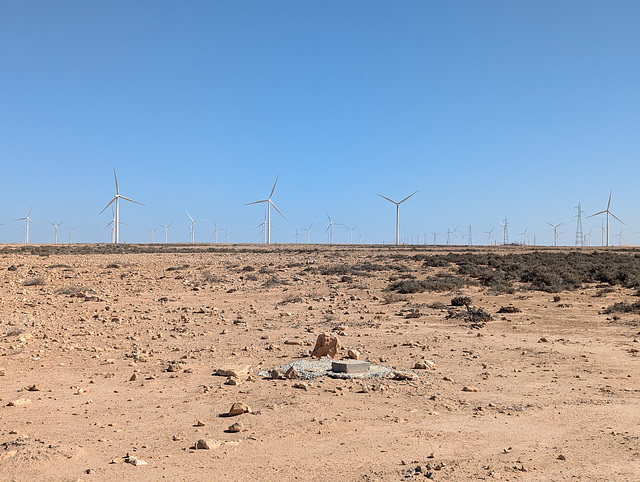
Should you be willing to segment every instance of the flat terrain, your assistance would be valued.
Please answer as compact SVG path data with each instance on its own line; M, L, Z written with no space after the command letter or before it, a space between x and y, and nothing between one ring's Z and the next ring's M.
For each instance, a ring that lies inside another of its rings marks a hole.
M640 355L639 250L430 247L262 246L222 245L182 246L6 246L0 250L0 480L142 480L438 480L640 480ZM324 377L311 380L269 379L257 373L309 357L319 333L334 332L342 345L338 359L357 349L361 358L392 369L404 379L347 380ZM226 416L234 402L246 404L251 411L232 417ZM229 380L217 371L235 366L238 378ZM199 439L210 440L211 449L195 449ZM240 432L227 431L234 422L242 425Z

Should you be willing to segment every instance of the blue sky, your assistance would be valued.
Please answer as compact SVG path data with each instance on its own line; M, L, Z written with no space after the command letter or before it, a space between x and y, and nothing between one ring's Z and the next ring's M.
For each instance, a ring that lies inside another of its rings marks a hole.
M239 1L131 1L0 2L0 154L3 184L0 199L0 242L22 242L25 229L13 219L25 216L33 203L31 241L39 243L53 242L52 221L74 228L74 242L109 242L110 212L97 215L114 195L113 166L117 170L121 193L147 205L122 204L121 242L150 242L148 229L172 222L168 241L188 242L189 222L185 208L197 219L196 242L213 242L213 223L229 228L231 242L259 242L264 207L243 205L267 197L278 174L280 178L273 199L287 220L272 212L273 242L293 242L295 230L312 225L312 242L326 242L327 211L335 222L358 227L366 243L395 241L395 207L374 193L399 200L416 190L421 191L400 207L402 241L433 241L433 230L444 244L447 229L472 227L475 244L486 243L490 228L501 237L500 220L510 220L509 240L521 240L524 229L537 244L553 244L553 230L546 223L568 223L560 228L559 244L574 245L576 205L580 202L588 215L604 209L613 188L612 211L626 223L611 222L611 244L622 228L625 243L640 244L640 161L640 64L637 59L640 42L640 3L629 1L431 1ZM593 228L593 244L600 244L600 217L583 220L585 234ZM349 231L336 227L333 242L348 242Z

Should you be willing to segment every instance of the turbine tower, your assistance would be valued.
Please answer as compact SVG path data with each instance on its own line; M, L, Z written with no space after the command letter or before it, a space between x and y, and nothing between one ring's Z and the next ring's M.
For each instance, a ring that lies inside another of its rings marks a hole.
M303 228L302 231L307 231L307 244L310 244L311 226L312 228L313 223L307 228Z
M164 228L165 230L165 244L167 244L168 236L168 229L173 223L172 221L171 223L165 226L166 225L159 225L159 226Z
M354 228L349 228L349 227L345 225L345 228L349 230L350 234L350 243L348 244L352 244L352 234L353 230L357 229L357 226L353 227Z
M494 227L488 232L484 232L484 234L488 234L488 245L491 245L492 243L492 231L496 228Z
M65 228L68 230L68 244L71 244L71 235L72 231L76 229L76 227L72 228L67 228L69 227Z
M215 221L214 222L214 228L215 228L212 234L215 235L215 242L217 245L218 241L218 231L221 231L222 229L217 227L217 225Z
M33 226L37 228L37 227L30 217L33 205L31 205L30 209L27 216L23 218L16 219L15 221L20 221L25 220L25 244L29 244L29 223L33 224Z
M273 206L276 210L286 221L286 217L282 214L275 204L273 203L272 198L279 177L278 175L275 181L271 192L268 198L263 200L252 202L244 205L249 205L263 203L267 203L267 221L266 219L267 224L266 229L267 227L267 244L271 244L270 231L271 227L270 220L270 207Z
M333 226L336 225L344 225L341 223L334 223L331 219L327 212L327 216L330 222L325 232L329 231L329 244L333 244Z
M376 193L377 195L386 200L396 205L396 240L395 244L398 245L400 244L399 239L400 238L399 233L399 205L401 204L420 191L416 191L399 202L396 202L380 194Z
M196 220L193 218L191 216L188 212L188 211L185 210L186 214L187 214L191 221L190 236L190 243L193 244L195 243L195 224Z
M120 199L124 199L124 200L144 206L144 204L133 200L119 194L119 190L115 167L113 167L116 190L116 193L111 201L105 207L100 213L101 215L115 200L115 207L114 230L114 241L117 245L119 242L119 226L120 222L119 219Z
M151 243L154 244L154 236L155 232L158 228L157 227L153 229L148 228L148 232L149 230L151 233Z
M557 225L554 225L548 222L545 222L548 224L553 228L554 232L554 247L558 247L557 246L558 237L557 228L563 225L565 223L561 223Z
M64 221L57 224L55 224L51 222L48 223L54 226L54 240L55 238L54 244L58 244L58 228Z
M612 190L611 190L607 206L608 207L604 210L587 217L591 217L596 216L602 214L606 214L606 246L609 246L609 217L610 215L614 217L615 219L619 221L624 225L624 222L623 222L613 214L610 210L611 198L612 194Z

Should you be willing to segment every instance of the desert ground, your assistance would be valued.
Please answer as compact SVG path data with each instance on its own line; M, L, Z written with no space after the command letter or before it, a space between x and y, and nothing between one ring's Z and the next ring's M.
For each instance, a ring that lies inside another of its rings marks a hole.
M208 480L340 481L407 480L640 480L640 250L631 248L582 248L277 245L153 245L2 246L0 257L0 479L21 481ZM355 357L392 370L387 377L374 379L288 378L275 368L310 357L319 334L332 333L341 344L335 359ZM238 415L229 415L233 404L240 408Z

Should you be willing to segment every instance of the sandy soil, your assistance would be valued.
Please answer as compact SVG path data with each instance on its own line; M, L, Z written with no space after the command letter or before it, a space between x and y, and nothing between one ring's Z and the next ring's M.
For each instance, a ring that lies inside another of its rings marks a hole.
M640 480L640 325L635 315L608 316L601 311L616 301L633 301L635 291L618 287L602 294L594 284L558 295L529 290L497 295L475 285L455 291L391 295L386 289L390 279L409 272L418 278L450 269L425 267L410 256L430 249L280 246L274 247L220 245L158 253L101 253L40 255L6 249L0 257L0 480L413 480ZM343 357L348 349L359 350L361 359L415 374L414 380L338 380L326 377L308 381L260 378L257 372L307 357L321 332L337 332ZM472 328L462 318L448 317L452 296L463 294L494 317L481 328ZM388 269L346 276L322 273L322 267L375 262ZM235 386L216 373L219 368L250 366L252 374L240 373ZM251 412L232 417L225 416L234 402L247 404ZM194 449L198 439L210 440L212 449ZM499 308L512 305L522 312L498 314ZM435 369L413 368L426 360L435 363ZM227 428L239 421L244 430L231 434ZM138 466L125 461L128 454L147 464Z

